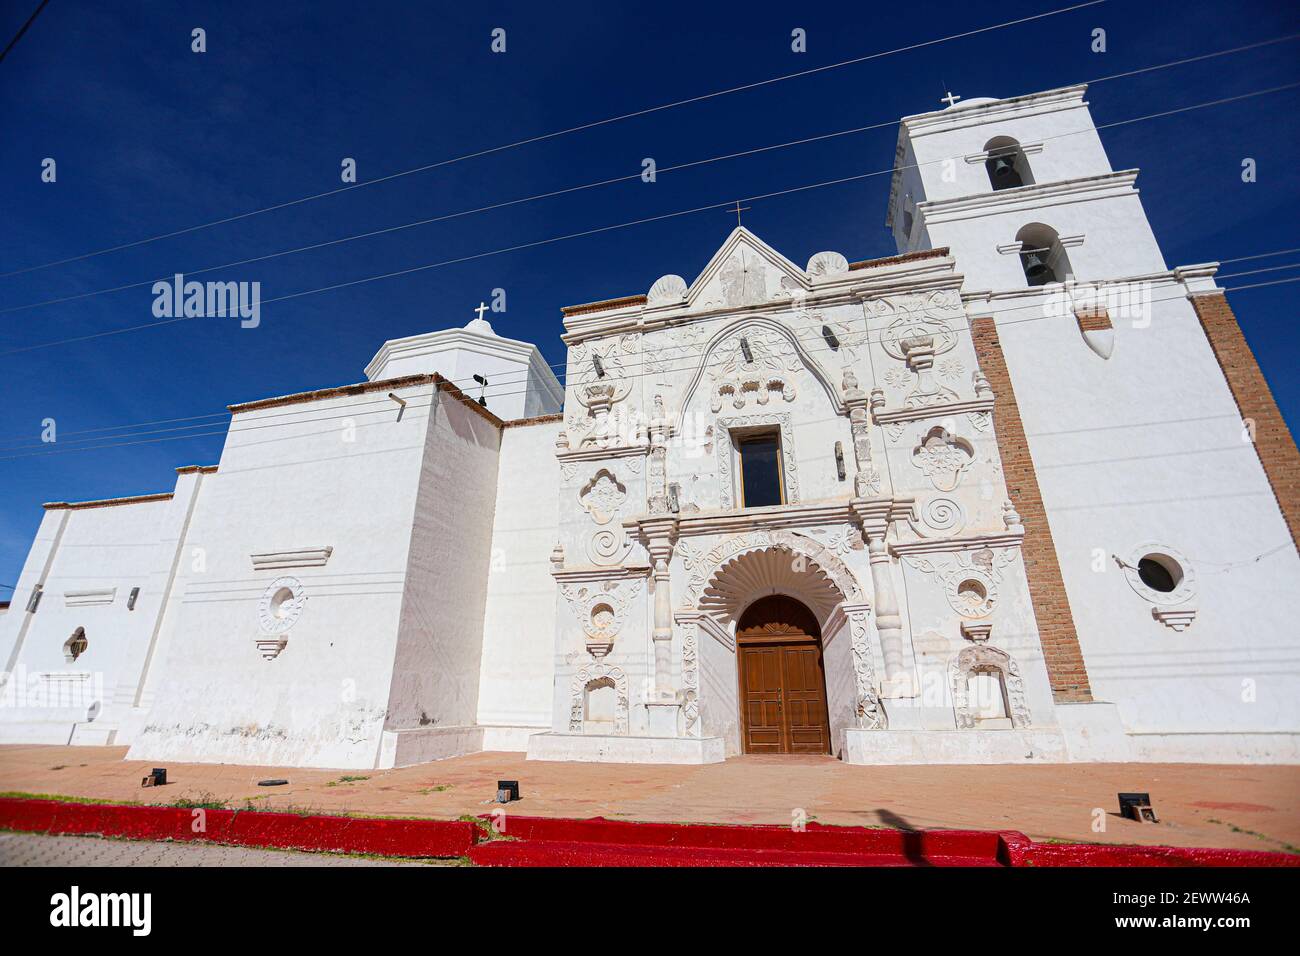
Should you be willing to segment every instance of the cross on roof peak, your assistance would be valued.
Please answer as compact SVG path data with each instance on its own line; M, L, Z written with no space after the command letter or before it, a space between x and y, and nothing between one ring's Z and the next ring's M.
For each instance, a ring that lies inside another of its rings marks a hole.
M946 91L946 96L941 98L940 101L945 103L951 108L955 103L963 97L951 93L951 91Z
M741 220L741 212L749 209L752 207L745 206L741 206L741 200L736 200L734 204L734 208L730 207L726 207L726 211L735 213L737 217L737 226L740 227L742 225Z

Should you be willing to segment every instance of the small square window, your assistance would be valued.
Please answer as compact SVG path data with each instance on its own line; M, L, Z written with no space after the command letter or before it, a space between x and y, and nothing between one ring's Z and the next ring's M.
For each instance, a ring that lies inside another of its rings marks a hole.
M785 504L783 477L781 463L781 446L779 432L766 432L736 437L736 446L738 451L741 492L740 497L742 509Z

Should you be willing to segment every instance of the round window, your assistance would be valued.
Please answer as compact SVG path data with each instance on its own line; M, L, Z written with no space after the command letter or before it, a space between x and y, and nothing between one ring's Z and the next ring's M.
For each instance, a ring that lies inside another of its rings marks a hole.
M1176 575L1174 571L1163 562L1152 556L1147 556L1140 559L1138 566L1138 575L1143 584L1155 591L1162 593L1170 593L1176 589L1181 574Z
M1128 557L1119 561L1127 582L1139 596L1152 604L1166 607L1180 605L1194 598L1196 591L1195 569L1181 553L1162 543L1147 541L1130 550Z

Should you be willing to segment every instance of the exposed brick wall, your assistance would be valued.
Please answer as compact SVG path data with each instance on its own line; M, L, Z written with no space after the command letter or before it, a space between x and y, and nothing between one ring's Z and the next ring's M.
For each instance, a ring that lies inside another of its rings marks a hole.
M1009 495L1025 526L1022 551L1032 601L1054 699L1058 702L1087 702L1093 699L1075 625L1012 384L993 317L979 317L972 321L972 337L980 368L992 386L996 399L994 418L999 451Z
M1074 312L1081 332L1111 330L1113 327L1106 308L1081 309Z
M1219 291L1189 296L1242 417L1254 421L1255 448L1294 543L1300 530L1300 451L1281 415L1272 394L1223 292Z

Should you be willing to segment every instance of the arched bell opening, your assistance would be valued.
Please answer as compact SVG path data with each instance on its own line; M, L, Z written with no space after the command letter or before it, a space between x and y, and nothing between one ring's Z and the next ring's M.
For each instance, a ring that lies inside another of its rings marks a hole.
M994 191L1026 185L1032 185L1034 181L1029 163L1019 142L1008 136L1001 136L991 139L985 146L986 158L985 167L992 187Z
M1069 259L1056 231L1049 226L1039 223L1033 223L1023 227L1014 237L1021 243L1020 255L1022 268L1028 285L1033 288L1055 282L1063 282L1074 275Z

